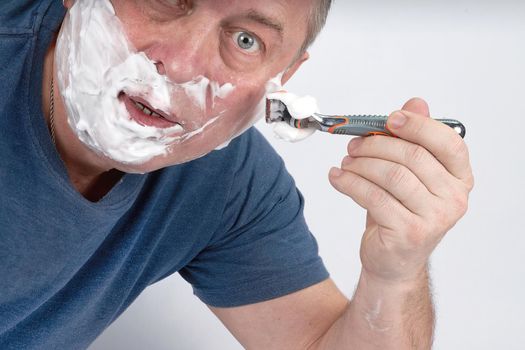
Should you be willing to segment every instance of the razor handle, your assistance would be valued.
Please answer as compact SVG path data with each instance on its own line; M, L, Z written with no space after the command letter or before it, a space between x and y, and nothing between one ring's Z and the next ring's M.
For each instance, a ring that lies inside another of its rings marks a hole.
M395 136L387 127L387 116L365 115L337 116L332 116L318 115L323 121L318 123L322 131L328 132L334 134L361 136L381 135L390 136ZM457 120L451 119L435 119L453 128L463 139L465 137L466 129L464 125Z

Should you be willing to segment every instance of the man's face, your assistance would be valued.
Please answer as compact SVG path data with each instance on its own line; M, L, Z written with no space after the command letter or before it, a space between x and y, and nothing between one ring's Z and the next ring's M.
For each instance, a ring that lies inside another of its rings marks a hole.
M213 98L210 90L207 95L206 108L199 108L186 93L172 96L174 117L189 130L194 130L219 116L216 121L211 123L200 133L181 142L173 142L166 156L158 156L142 164L125 165L115 164L116 168L126 171L146 172L194 159L208 153L233 137L252 123L257 108L264 97L266 83L272 78L284 71L283 83L290 78L302 61L295 59L306 37L308 15L314 0L271 0L262 2L258 0L197 0L185 7L185 1L167 0L112 0L113 7L130 41L139 52L144 52L156 65L159 72L175 83L184 83L203 76L222 85L230 83L236 88L223 98Z

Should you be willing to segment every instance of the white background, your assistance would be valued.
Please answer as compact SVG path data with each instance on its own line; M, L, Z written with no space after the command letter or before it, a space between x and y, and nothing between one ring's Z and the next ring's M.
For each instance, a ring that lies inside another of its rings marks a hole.
M431 259L437 317L435 349L525 349L525 297L524 218L525 142L522 135L525 130L525 1L354 1L338 0L325 30L311 51L312 58L287 87L290 91L316 96L324 113L354 113L387 114L399 108L409 97L420 96L428 100L433 117L452 117L462 120L467 126L467 137L477 184L471 196L469 213L446 237ZM282 156L306 198L306 218L320 245L321 254L336 283L350 298L361 270L358 252L365 214L357 205L332 189L327 180L328 168L339 163L345 153L347 137L317 134L302 143L288 144L274 139L269 127L260 122L259 127ZM176 275L151 287L92 345L91 350L112 349L241 349L237 343L199 300L192 295L191 287Z

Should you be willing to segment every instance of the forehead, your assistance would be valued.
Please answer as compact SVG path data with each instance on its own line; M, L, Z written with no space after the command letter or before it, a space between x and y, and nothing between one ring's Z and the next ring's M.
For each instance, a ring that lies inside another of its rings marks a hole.
M209 16L217 17L224 20L233 19L243 19L256 21L277 28L281 28L282 32L285 37L302 36L306 33L310 14L313 6L318 0L267 0L263 1L259 0L188 0L194 10L207 12ZM161 1L174 2L178 0L135 0L135 2L157 2ZM115 2L130 1L128 0L112 0Z
M292 62L305 41L313 6L320 0L187 0L190 14L185 10L177 11L177 0L110 0L114 5L117 14L124 22L128 36L139 50L153 48L167 57L172 53L196 47L211 49L216 46L224 48L222 40L232 31L239 30L250 32L261 39L266 50L260 58L260 66L271 71L268 75L274 76L274 66L284 68ZM170 45L161 45L163 42Z

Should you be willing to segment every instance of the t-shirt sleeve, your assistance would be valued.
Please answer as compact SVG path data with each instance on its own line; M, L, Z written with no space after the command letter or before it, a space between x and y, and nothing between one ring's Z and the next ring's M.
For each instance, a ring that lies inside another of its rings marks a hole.
M217 307L231 307L255 303L283 296L305 288L327 279L329 275L318 253L318 244L308 228L303 215L304 200L281 159L258 131L251 130L243 136L244 151L240 153L228 201L222 217L221 232L217 232L210 243L186 266L180 272L181 276L192 284L194 292L204 303Z

